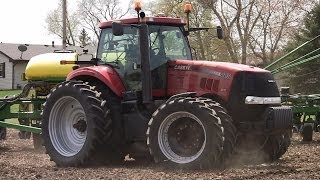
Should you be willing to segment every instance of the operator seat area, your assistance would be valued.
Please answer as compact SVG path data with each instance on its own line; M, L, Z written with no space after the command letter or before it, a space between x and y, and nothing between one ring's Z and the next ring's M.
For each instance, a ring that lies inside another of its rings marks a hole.
M167 62L169 58L167 57L166 56L164 52L159 51L158 53L153 50L151 50L150 53L150 61L152 80L152 85L153 89L162 89L166 88L166 82Z

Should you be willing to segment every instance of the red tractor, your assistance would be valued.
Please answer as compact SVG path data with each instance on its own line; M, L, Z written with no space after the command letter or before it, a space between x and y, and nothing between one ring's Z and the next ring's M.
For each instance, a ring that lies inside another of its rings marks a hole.
M280 106L281 101L277 85L271 73L265 70L250 66L223 62L216 62L193 60L187 37L190 31L202 30L206 28L184 28L186 24L182 19L165 17L145 17L144 13L140 11L139 18L132 18L100 23L101 33L97 53L97 57L85 62L78 61L74 62L61 61L62 64L75 63L74 69L68 76L66 81L59 84L51 90L44 105L43 114L42 130L45 148L51 159L59 166L81 166L97 159L110 162L123 161L126 154L137 160L152 159L157 163L184 168L207 168L224 164L234 154L258 154L265 160L271 161L280 158L286 151L290 143L290 134L292 126L292 113L290 108ZM83 67L78 64L93 64L90 66ZM217 29L220 38L222 29Z

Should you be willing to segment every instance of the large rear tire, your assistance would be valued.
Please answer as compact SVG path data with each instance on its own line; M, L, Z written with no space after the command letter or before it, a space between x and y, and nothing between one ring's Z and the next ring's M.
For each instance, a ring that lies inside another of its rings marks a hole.
M43 114L42 129L44 144L46 151L52 160L59 166L82 166L87 164L101 145L102 141L101 140L108 137L111 133L106 131L108 124L108 119L104 119L103 104L99 92L95 91L94 87L80 81L67 81L60 84L55 88L53 88L51 92L47 97L46 103L44 105Z
M205 103L196 98L178 98L169 101L159 107L153 114L148 124L147 137L147 144L155 162L164 164L165 166L192 169L206 169L214 166L219 159L223 148L223 129L220 118L215 114L218 114Z

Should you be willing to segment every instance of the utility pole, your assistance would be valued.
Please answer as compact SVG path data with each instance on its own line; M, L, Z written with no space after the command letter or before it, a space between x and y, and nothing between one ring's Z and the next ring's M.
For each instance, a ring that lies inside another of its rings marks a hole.
M63 46L63 50L66 50L66 27L67 11L67 3L66 1L68 0L61 0L63 1L62 3L63 13L62 11L63 25L63 38L62 42Z

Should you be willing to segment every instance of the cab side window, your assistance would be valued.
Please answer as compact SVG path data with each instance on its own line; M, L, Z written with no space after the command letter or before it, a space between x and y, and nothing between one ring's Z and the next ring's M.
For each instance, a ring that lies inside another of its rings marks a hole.
M164 37L165 36L164 40L164 44L166 55L169 59L185 59L185 58L187 54L187 50L185 47L184 41L183 39L184 37L181 31L177 30L169 30L171 31L167 31L163 32Z
M122 79L128 90L136 90L141 89L140 70L137 66L140 62L139 54L138 29L134 27L125 26L124 29L124 34L121 36L114 36L111 28L105 29L102 32L101 38L99 44L98 56L97 57L101 59L101 63L108 64L114 66L116 70Z

